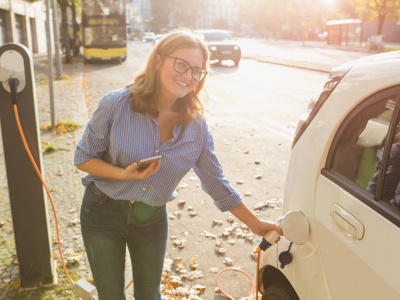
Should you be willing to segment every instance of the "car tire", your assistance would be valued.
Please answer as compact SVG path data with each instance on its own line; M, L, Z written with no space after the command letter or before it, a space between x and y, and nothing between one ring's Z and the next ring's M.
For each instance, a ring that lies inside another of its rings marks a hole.
M299 300L299 298L296 293L290 285L288 284L277 283L270 286L266 289L262 297L262 300Z
M234 59L234 65L237 66L239 65L240 59L236 59L235 61Z

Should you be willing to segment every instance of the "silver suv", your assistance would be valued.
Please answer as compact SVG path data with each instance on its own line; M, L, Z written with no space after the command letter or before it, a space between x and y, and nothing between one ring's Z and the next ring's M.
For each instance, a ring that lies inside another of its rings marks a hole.
M259 271L260 287L264 299L353 300L400 299L400 155L400 51L394 51L364 58L342 65L333 69L320 93L310 101L308 108L299 123L293 144L284 195L284 216L294 212L301 212L307 222L299 225L295 223L283 226L284 235L279 242L263 252ZM298 241L292 239L295 231L306 232L305 239Z
M230 31L225 30L211 29L208 30L194 30L194 33L199 35L203 38L207 45L210 53L211 60L215 60L219 62L219 63L224 60L232 60L237 67L241 59L241 49L237 43L236 38L232 35Z

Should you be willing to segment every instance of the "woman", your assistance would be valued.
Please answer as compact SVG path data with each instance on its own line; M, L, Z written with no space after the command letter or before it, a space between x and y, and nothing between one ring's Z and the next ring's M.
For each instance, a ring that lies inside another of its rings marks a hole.
M135 300L152 300L161 299L160 284L168 232L166 203L176 198L175 188L192 167L200 179L204 189L214 200L215 205L222 211L229 211L250 228L254 233L262 236L272 229L282 232L275 224L258 219L242 202L241 197L225 177L215 154L213 140L203 116L203 108L200 97L204 95L203 88L209 65L209 54L206 44L189 30L179 29L169 33L153 48L145 68L135 79L132 85L112 92L104 96L88 125L75 153L75 166L89 174L81 180L86 188L81 209L81 222L83 238L94 280L96 284L100 300L115 300L124 299L124 273L126 244L129 249L132 263ZM162 159L141 171L137 170L139 160L161 154Z

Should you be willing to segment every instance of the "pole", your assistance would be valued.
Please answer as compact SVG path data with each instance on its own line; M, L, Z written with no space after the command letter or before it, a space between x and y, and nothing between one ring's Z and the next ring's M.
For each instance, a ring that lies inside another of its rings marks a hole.
M62 69L60 53L60 47L58 29L58 23L56 9L56 5L55 0L51 0L52 16L54 37L55 51L56 71L56 78L60 78L62 74Z
M46 28L47 40L48 62L48 66L49 88L50 107L51 117L51 127L55 129L54 103L54 99L53 82L53 67L52 56L51 45L50 24L50 11L49 13L50 7L49 0L46 0Z

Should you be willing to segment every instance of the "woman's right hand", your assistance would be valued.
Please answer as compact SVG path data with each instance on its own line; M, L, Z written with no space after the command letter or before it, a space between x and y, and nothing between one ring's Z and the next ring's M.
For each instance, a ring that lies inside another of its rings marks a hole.
M125 169L124 168L123 176L122 180L132 180L145 179L155 174L159 169L161 163L162 162L159 161L151 163L146 169L141 170L137 170L139 164L135 163L134 163L129 166Z
M93 175L106 178L110 178L120 180L138 180L145 179L155 174L159 169L160 165L160 161L151 163L146 169L139 171L137 169L139 164L134 163L125 168L118 167L106 162L99 158L95 158L80 165L75 166L80 170L89 173Z

